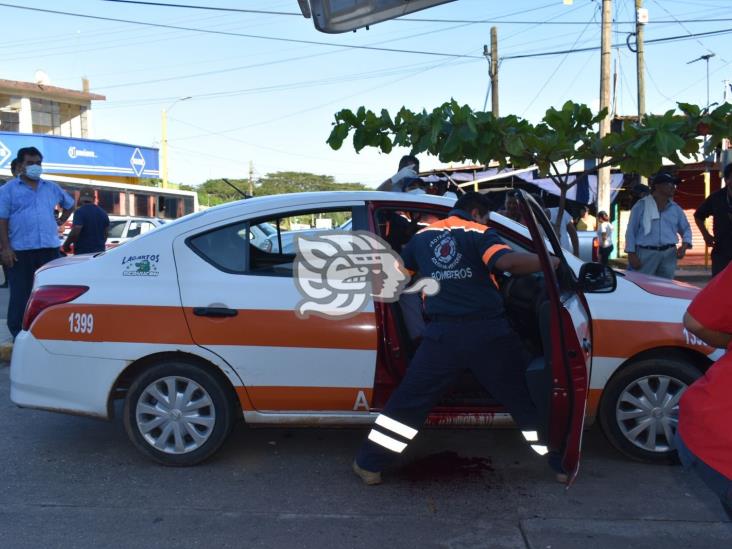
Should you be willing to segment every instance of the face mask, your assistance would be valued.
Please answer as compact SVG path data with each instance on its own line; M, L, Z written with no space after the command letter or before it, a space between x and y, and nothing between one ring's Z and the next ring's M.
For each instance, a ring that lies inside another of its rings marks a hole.
M424 189L417 188L407 191L408 194L422 195L427 193L423 190Z
M43 172L43 169L41 165L34 164L26 167L25 172L26 177L35 180L39 180Z

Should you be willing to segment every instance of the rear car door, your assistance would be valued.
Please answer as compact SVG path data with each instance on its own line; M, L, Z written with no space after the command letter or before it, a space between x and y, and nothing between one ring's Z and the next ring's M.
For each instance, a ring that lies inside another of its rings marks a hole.
M560 454L562 467L572 482L578 471L591 364L591 318L586 301L578 287L574 274L565 261L560 243L541 207L522 190L519 194L519 206L542 264L547 298L545 309L539 314L545 346L546 379L549 386L543 389L549 390L548 413L546 424L549 450ZM550 254L559 257L561 262L558 269L551 268Z
M246 388L238 391L245 409L262 412L327 413L368 414L374 382L377 341L373 302L370 296L364 310L350 318L330 319L312 315L307 318L298 317L295 311L303 298L294 281L294 253L281 254L271 246L252 238L252 228L262 225L281 229L275 233L275 243L291 238L296 230L311 233L317 220L330 219L334 228L351 216L360 216L363 221L358 226L365 226L365 205L361 203L335 203L325 206L307 206L225 221L181 235L173 242L182 304L194 342L219 355L238 373Z

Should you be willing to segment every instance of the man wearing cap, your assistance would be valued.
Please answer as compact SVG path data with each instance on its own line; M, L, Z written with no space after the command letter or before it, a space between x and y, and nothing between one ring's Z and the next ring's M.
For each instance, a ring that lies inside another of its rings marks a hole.
M712 261L712 275L714 276L721 272L732 260L732 162L724 168L723 174L726 188L721 189L713 193L699 206L694 215L695 221L707 245L712 247L711 257ZM713 216L713 236L705 226L705 221L709 216Z
M403 181L405 178L416 179L419 171L419 161L414 155L405 155L400 160L398 167L398 172L377 187L377 191L389 191L400 192L404 189L403 185Z
M682 209L672 200L678 183L674 176L666 172L661 172L654 177L651 184L651 194L638 201L632 208L630 218L626 232L625 250L628 255L629 265L633 270L670 279L674 277L678 260L684 257L687 249L692 248L692 235L690 226ZM681 236L681 245L677 247L679 236Z
M94 190L86 188L81 190L79 199L80 207L75 211L72 228L63 246L64 251L69 252L74 243L74 254L98 253L104 251L109 225L109 218L102 208L94 203L95 197Z
M74 200L55 183L40 178L43 172L41 152L33 146L19 149L17 156L19 175L0 187L0 241L2 261L8 269L10 292L7 319L8 329L14 338L21 330L24 311L32 290L36 270L59 256L59 245L58 226L64 224L73 210ZM55 209L59 204L64 209L58 221L55 216Z

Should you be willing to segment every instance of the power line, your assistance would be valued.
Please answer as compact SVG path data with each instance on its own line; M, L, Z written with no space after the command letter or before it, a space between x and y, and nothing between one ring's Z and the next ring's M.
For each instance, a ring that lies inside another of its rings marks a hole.
M501 17L526 13L556 5L552 3L548 5L490 19L451 19L429 18L416 18L404 17L393 20L400 22L420 22L454 24L497 24L495 23L522 25L585 25L583 21L541 21L519 20L506 20ZM101 0L108 2L142 5L154 7L165 7L240 13L265 14L303 17L301 12L285 12L209 6L145 1L139 0ZM732 18L712 19L699 19L679 20L675 18L672 20L661 20L648 22L654 24L673 23L677 22L684 23L707 23L711 21L732 21ZM614 24L635 25L635 21L615 21Z
M79 13L22 6L4 3L0 3L0 7L5 7L29 11L84 18L88 19L133 24L161 28L236 37L249 38L303 44L375 51L381 51L395 53L403 53L425 55L453 58L465 58L482 59L482 56L455 54L440 52L413 50L346 44L338 44L318 41L250 34L180 26L149 22L91 15Z
M662 43L668 42L683 41L702 36L717 36L732 33L732 28L727 29L721 29L688 35L680 35L664 37L650 40L645 40L645 44ZM521 54L505 56L501 59L508 60L541 57L566 54L571 53L578 53L587 51L600 50L599 46L589 47L557 51L552 51L539 53ZM622 46L625 44L612 44L613 48Z
M597 11L594 11L591 19L587 22L575 41L573 45L559 62L547 79L524 110L523 114L525 115L528 110L532 107L535 102L540 96L567 59L569 56L569 52L574 51L574 46L578 43L593 21L596 20Z
M203 10L228 12L262 14L273 15L298 16L302 18L302 13L298 12L291 12L271 11L247 9L204 6L183 4L163 3L134 0L103 0L101 1L129 4L145 5L155 7L166 7L183 8Z

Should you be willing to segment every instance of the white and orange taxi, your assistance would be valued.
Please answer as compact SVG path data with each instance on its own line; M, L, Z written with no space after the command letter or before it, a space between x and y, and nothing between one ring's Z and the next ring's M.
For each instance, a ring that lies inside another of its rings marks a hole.
M210 457L223 443L237 419L255 425L352 426L373 422L404 373L415 347L398 303L384 303L368 297L360 312L347 318L301 317L295 311L302 298L292 273L296 256L282 245L292 231L346 227L379 235L396 249L425 223L446 216L454 201L447 198L372 192L328 192L262 197L224 205L182 218L103 254L58 259L38 271L21 333L17 337L11 363L11 399L20 406L110 419L117 399L124 399L124 423L131 441L151 458L168 465L191 465ZM653 278L617 273L563 254L540 208L524 195L520 201L527 227L492 213L490 222L510 247L539 253L545 271L526 277L497 276L509 316L533 357L526 379L543 416L550 450L562 453L564 468L571 473L577 470L583 424L597 418L614 446L632 457L651 460L668 459L681 392L710 365L714 350L684 331L680 321L695 288ZM511 426L511 418L467 374L440 402L428 419L428 426ZM278 232L265 243L256 237L259 226ZM565 256L558 271L550 269L550 254ZM395 215L406 221L397 232L390 221Z

